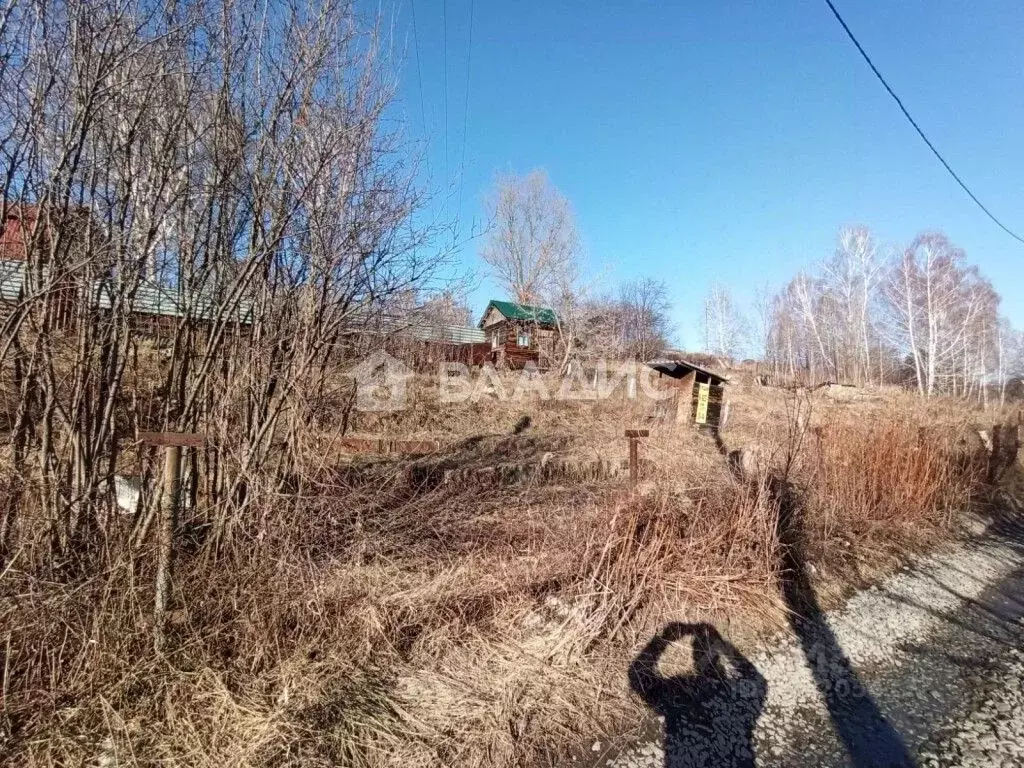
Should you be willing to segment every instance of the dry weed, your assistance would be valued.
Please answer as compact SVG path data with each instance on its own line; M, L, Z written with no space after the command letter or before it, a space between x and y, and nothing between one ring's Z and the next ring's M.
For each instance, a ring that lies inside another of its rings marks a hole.
M213 766L504 766L559 763L596 735L638 722L643 712L627 693L625 671L632 654L664 621L733 620L747 629L778 625L784 612L776 587L779 566L778 511L763 487L736 480L711 436L660 425L645 443L643 492L632 494L618 482L555 485L536 482L486 489L411 483L408 464L381 463L354 474L327 469L307 481L303 497L269 497L236 523L230 536L207 540L179 553L170 654L155 657L150 640L151 553L131 553L112 531L103 567L40 579L15 561L0 580L5 740L0 746L10 764L85 764ZM861 559L931 542L980 491L978 470L952 427L922 432L910 417L844 419L821 407L814 414L795 474L815 558L823 560L841 550ZM636 415L605 413L591 418L572 450L593 451L601 434L606 451ZM786 433L782 416L761 426L742 423L723 437L735 449L750 434L769 448ZM459 456L466 461L500 460L518 449L497 438ZM570 432L548 426L528 441Z

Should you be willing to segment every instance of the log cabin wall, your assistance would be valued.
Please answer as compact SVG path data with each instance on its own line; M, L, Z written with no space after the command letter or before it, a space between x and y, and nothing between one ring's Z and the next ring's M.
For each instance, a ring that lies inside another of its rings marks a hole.
M484 327L491 345L491 362L497 367L522 368L531 363L543 370L549 368L554 357L555 340L558 335L554 329L544 328L530 322L502 320ZM527 345L521 344L522 340L527 340Z

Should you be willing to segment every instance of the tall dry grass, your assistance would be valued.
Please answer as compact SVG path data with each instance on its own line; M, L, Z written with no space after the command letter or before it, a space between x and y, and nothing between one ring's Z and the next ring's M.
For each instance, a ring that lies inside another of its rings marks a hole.
M664 622L675 619L730 621L736 630L780 625L778 512L764 486L738 481L708 436L667 429L645 448L647 479L642 493L631 494L619 483L501 486L487 490L411 484L407 468L383 465L356 475L324 471L303 497L268 496L240 521L228 543L214 547L199 537L179 552L168 654L153 655L150 627L151 556L109 543L104 566L42 581L14 561L0 580L4 702L2 756L10 764L41 766L79 764L201 766L497 766L559 764L602 734L640 723L644 711L627 693L625 672L633 652ZM957 440L923 436L912 421L834 421L817 436L808 434L794 478L814 556L822 562L839 550L861 558L921 544L953 524L952 515L982 490L977 470Z
M215 765L513 765L548 760L576 747L589 729L606 729L636 713L618 673L628 650L667 615L732 607L770 583L774 566L768 522L756 500L740 487L631 497L618 487L504 489L486 497L449 488L383 492L376 487L328 489L305 504L283 504L234 535L232 548L215 557L201 547L179 557L169 655L153 656L148 625L148 558L112 559L107 569L84 582L41 584L15 566L4 576L4 623L7 633L5 710L9 759L33 765L83 764L106 757L128 764Z
M882 557L921 546L952 529L962 513L984 492L984 462L960 432L926 426L916 419L892 413L892 418L860 422L838 419L817 429L809 438L808 459L801 482L806 525L811 544L822 556L856 547L862 555Z

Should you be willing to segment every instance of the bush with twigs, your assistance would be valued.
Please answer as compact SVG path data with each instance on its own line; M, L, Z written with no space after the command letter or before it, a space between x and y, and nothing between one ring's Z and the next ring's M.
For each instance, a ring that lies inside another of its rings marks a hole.
M843 551L842 541L856 542L861 551L872 550L890 553L925 542L951 526L983 491L984 465L975 452L968 451L960 436L943 429L926 428L914 419L896 416L859 424L839 419L820 427L809 439L806 475L802 482L807 530L823 555L830 550Z

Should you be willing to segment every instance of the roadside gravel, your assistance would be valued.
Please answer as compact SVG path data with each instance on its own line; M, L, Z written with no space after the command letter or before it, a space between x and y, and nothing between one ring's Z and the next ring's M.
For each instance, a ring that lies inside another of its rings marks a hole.
M987 681L986 692L978 707L950 729L950 733L939 738L934 745L929 745L921 750L919 764L924 767L959 766L966 768L979 768L991 766L1006 767L1024 765L1024 651L1014 649L1010 651L1011 662L997 675L991 675Z
M733 726L727 714L694 731L687 716L658 724L662 736L619 750L598 752L594 765L637 768L707 764L707 748L730 738L736 743L725 763L739 766L756 765L865 765L995 766L1024 764L1024 656L1017 650L1024 640L1024 528L1002 522L974 541L951 552L933 556L859 594L800 638L788 637L751 659L766 687L762 710L752 735ZM730 711L717 702L715 710Z

